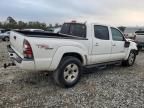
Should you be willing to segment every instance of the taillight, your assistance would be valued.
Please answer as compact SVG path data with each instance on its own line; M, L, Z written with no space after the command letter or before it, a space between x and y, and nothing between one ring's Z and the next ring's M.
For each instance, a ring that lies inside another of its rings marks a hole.
M23 52L24 58L31 59L33 59L33 54L32 49L30 43L26 40L24 40L23 45Z

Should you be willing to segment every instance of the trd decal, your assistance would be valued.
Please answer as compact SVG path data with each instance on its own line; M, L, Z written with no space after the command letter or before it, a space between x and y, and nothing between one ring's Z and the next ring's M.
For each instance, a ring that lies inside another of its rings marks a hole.
M54 48L50 48L48 45L44 44L38 44L35 46L38 46L38 48L43 49L52 49Z

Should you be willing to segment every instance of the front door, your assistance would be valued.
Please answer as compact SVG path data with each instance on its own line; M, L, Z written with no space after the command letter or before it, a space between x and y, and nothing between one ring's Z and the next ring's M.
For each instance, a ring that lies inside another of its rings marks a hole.
M114 60L122 60L125 56L125 49L124 45L125 43L123 34L117 29L115 28L111 28L112 40L112 50L111 59Z

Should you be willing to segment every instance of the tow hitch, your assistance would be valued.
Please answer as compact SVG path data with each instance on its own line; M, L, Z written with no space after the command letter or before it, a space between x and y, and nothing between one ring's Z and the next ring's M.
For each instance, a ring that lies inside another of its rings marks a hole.
M16 64L14 63L5 63L3 66L5 69L11 66L16 66Z

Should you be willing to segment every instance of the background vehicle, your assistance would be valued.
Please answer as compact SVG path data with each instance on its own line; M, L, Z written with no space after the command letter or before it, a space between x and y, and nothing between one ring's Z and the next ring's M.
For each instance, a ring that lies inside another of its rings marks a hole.
M5 32L0 34L0 39L2 39L4 41L9 41L10 31Z
M55 33L59 33L61 29L61 27L57 27L59 28L56 28L52 31Z
M139 50L140 49L144 48L144 31L136 31L135 34L135 41L138 45Z
M4 29L0 29L0 34L4 32Z
M126 27L124 31L124 34L126 38L129 38L134 40L135 36L135 32L137 31L144 30L144 28L142 27Z
M33 32L23 31L11 32L10 41L11 44L8 47L9 54L12 59L16 65L25 70L34 71L53 71L53 75L55 82L59 85L63 87L71 87L75 85L79 80L81 76L82 70L83 67L90 68L92 67L122 62L123 65L130 66L134 64L137 53L137 48L136 43L126 40L121 32L116 28L111 26L103 25L92 23L64 23L61 30L59 34L51 33Z

